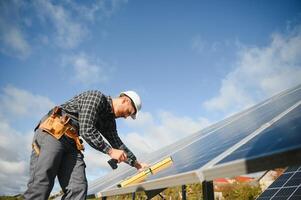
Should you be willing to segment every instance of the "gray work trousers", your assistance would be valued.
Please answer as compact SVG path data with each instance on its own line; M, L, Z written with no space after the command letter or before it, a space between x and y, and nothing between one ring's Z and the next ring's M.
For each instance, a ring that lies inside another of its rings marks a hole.
M64 136L58 140L49 134L37 128L33 140L37 143L40 148L40 153L38 156L33 149L31 156L30 167L30 179L28 183L28 188L24 194L24 198L27 200L39 199L44 200L48 199L49 196L54 184L55 177L57 176L61 187L64 193L62 199L71 199L73 200L86 199L87 191L87 181L85 171L85 167L86 167L83 154L77 150L75 145L68 137Z

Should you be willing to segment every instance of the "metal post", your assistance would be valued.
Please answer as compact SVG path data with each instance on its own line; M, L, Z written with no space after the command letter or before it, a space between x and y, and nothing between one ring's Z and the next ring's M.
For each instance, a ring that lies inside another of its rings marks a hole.
M160 188L162 189L158 189L152 190L144 191L146 195L148 200L150 200L157 195L158 195L163 199L164 199L160 193L164 191L166 188Z
M202 184L203 200L214 200L214 194L213 181L203 181Z
M135 194L137 193L133 192L132 195L132 200L135 200Z
M186 200L186 185L182 185L182 200Z
M159 193L158 195L164 200L166 199Z

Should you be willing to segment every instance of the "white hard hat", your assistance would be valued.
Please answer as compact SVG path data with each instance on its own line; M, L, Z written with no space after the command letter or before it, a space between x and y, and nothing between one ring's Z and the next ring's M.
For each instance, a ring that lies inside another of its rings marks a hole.
M124 91L126 92L121 92L120 95L121 96L125 95L129 97L132 101L135 107L136 112L131 116L134 119L136 119L138 112L138 110L139 112L142 106L142 103L140 97L136 92L132 91Z

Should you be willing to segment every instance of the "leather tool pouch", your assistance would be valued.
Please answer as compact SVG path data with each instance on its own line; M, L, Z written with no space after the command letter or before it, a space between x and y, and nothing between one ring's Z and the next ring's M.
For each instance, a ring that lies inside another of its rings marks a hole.
M61 108L59 107L55 107L53 110L52 114L42 122L39 126L39 127L53 136L57 139L59 139L63 136L66 131L68 127L67 124L70 119L68 116L60 116L61 110Z
M84 150L84 147L81 140L76 132L75 128L71 126L68 122L70 121L70 116L69 118L66 114L62 115L61 116L62 111L60 107L55 107L50 115L42 122L41 121L40 125L37 127L45 131L50 134L54 137L59 140L63 135L65 135L70 138L74 140L75 143L78 150Z

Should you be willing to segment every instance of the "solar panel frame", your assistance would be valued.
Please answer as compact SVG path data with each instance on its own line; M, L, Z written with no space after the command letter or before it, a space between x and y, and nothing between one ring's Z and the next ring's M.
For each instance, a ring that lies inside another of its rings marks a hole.
M246 160L237 160L226 164L216 165L219 161L247 142L255 136L276 122L296 107L300 105L300 101L278 115L266 124L255 131L252 136L249 135L235 145L228 149L218 157L216 157L202 167L198 169L182 173L159 178L154 180L149 180L145 182L124 188L112 188L108 187L104 190L98 191L96 197L108 196L133 192L141 190L150 190L197 182L201 182L205 180L211 180L218 177L223 177L250 173L252 170L246 169ZM256 171L260 171L267 168L267 166L273 166L277 167L282 166L286 166L292 164L300 164L296 159L301 161L301 148L297 149L289 149L285 152L274 152L273 155L266 155L248 160L249 163L252 163L254 172ZM215 131L215 129L221 128L238 119L243 115L247 114L247 113L259 108L263 105L294 91L301 89L301 87L298 86L288 91L285 91L257 105L252 107L246 111L241 112L225 120L223 120L224 124L220 123L216 125L210 126L207 130ZM185 148L188 144L177 142L178 147ZM204 137L201 130L200 132L190 138L196 138L200 135ZM173 145L168 146L170 147L164 148L167 153ZM278 159L280 155L284 159ZM186 141L190 141L188 136ZM210 132L204 134L210 134ZM235 169L235 172L232 170ZM262 161L269 161L267 162Z
M106 191L98 193L97 197L98 196L108 196L120 194L129 193L142 190L150 190L164 187L169 186L169 187L184 184L194 183L197 182L201 182L209 179L207 175L207 178L205 175L201 176L194 171L192 171L192 172L180 174L178 175L166 177L164 178L151 181L147 181L147 182L131 186L126 188L114 189L110 189ZM295 153L293 152L288 152L285 154L279 154L274 155L276 160L280 157L286 158L290 157L290 163L288 158L286 161L282 164L285 165L288 163L294 164L296 160ZM218 177L224 177L225 174L223 169L221 172L220 176L217 174ZM238 168L235 167L236 169L239 173L237 174L245 174L247 173L241 172L239 172ZM271 163L272 162L268 161L265 163L268 164L272 167ZM263 169L261 168L256 168L259 169L254 171L260 171ZM233 165L231 165L230 167L231 171L233 169ZM262 163L262 160L260 160L259 159L258 163ZM266 156L263 160L265 161L267 157ZM299 154L300 156L300 150L299 152L298 150ZM242 166L244 165L239 165Z
M159 150L151 154L160 155L158 160L154 160L156 159L148 159L153 161L151 162L156 162L160 160L163 156L163 155L168 156L169 156L173 153L174 153L174 149L178 149L178 151L182 149L191 144L191 141L194 141L194 138L200 139L209 135L215 131L221 129L234 121L238 119L243 115L246 115L248 111L249 112L256 109L256 108L260 107L260 105L256 105L246 111L241 112L230 117L226 119L221 122L215 124L198 132L194 135L187 137L187 139L184 139L184 142L180 141L175 144L170 145L162 150ZM97 180L89 186L89 194L94 193L97 188L100 189L101 185L96 185L99 184L106 185L103 181L104 178L107 182L113 175L113 179L118 179L118 174L123 174L129 173L134 174L135 170L126 166L120 166L120 168L116 170L112 173L108 175ZM103 188L100 190L102 190L110 188L112 186L107 186L109 187ZM262 104L269 101L270 100L265 100ZM168 152L165 155L164 152Z
M301 199L301 167L299 166L292 166L294 167L290 167L271 184L256 200L260 200L267 199L276 200L281 199L292 200ZM287 185L290 181L296 179L296 178L300 180L298 181L293 182L296 183L293 185Z
M300 146L301 142L301 134L299 134L301 131L301 105L298 105L297 107L284 116L278 121L274 123L269 127L264 130L258 135L254 137L246 144L237 149L218 163L219 164L228 162L234 160L251 157L257 155L263 154L277 150L284 149L288 147Z
M258 171L270 169L272 166L277 167L284 167L289 165L293 165L301 163L301 142L299 146L295 146L290 149L281 150L268 153L269 154L253 157L246 159L240 159L230 162L219 164L218 163L226 157L225 154L228 154L229 155L243 145L237 144L238 148L234 147L229 151L219 157L221 158L214 160L216 165L206 166L210 168L204 170L203 172L201 168L199 173L205 174L205 178L211 180L215 178L231 176L242 174L247 174L252 173ZM301 105L301 100L280 115L271 120L275 123L287 114L295 109ZM249 139L253 138L251 134ZM273 125L273 124L269 124L269 126Z
M196 132L196 133L186 137L173 144L168 145L168 146L158 150L144 157L151 157L154 155L164 157L162 156L167 156L171 155L170 151L172 150L170 149L180 148L180 149L184 148L189 145L188 142L190 142L197 138L203 137L208 134L221 128L232 122L238 118L247 111L254 109L255 109L256 106L253 107L248 109L248 110L240 112L232 116L203 129L200 131ZM117 176L121 174L123 175L127 173L132 173L132 175L135 171L133 168L126 165L120 165L119 168L113 171L115 173L111 173L105 176L93 181L92 184L89 185L89 189L88 194L97 193L96 190L101 188L101 184L102 185L106 184L103 180L109 181L112 177L118 180ZM149 159L143 161L147 163L152 162L159 162L158 158L157 160L153 158L149 158ZM104 188L101 189L103 190L109 188L111 186ZM267 101L269 100L265 100L263 103Z

